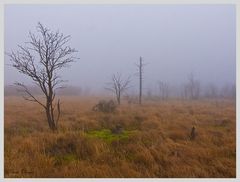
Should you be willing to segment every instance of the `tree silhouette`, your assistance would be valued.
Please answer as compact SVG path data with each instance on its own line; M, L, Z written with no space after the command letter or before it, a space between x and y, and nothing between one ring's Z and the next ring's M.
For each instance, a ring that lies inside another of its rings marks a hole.
M108 82L108 87L106 87L106 89L111 91L115 94L117 101L118 105L120 105L121 101L121 97L123 92L127 90L126 89L130 88L128 87L130 82L130 77L129 77L125 80L124 81L120 73L116 74L113 74L112 79L112 80L109 84Z
M60 108L60 100L54 103L56 94L56 89L62 88L62 83L66 80L62 80L59 74L59 70L67 66L75 60L76 58L71 55L77 51L71 48L67 44L71 38L69 35L65 36L61 33L59 31L53 32L49 29L45 27L39 22L36 28L38 33L38 34L29 33L30 41L23 46L19 45L19 50L15 52L7 53L10 58L13 67L15 68L21 73L31 78L35 84L39 87L44 95L44 101L41 100L34 96L24 83L15 82L15 83L20 89L18 90L24 93L24 99L30 101L37 103L45 109L48 124L51 130L56 130L58 126L58 123L61 111Z

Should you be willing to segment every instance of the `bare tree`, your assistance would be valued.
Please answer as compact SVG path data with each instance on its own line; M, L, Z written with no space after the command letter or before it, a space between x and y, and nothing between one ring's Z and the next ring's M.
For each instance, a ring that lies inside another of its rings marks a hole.
M167 83L166 82L158 81L159 96L161 99L162 100L166 100L168 98L169 94L169 87Z
M148 88L147 91L147 97L148 99L152 99L153 97L153 92L151 88Z
M217 86L213 83L209 83L206 87L205 96L208 98L217 98L218 96L218 90Z
M139 81L139 103L141 106L142 102L142 87L143 83L142 85L143 77L143 66L144 68L145 64L143 64L143 61L141 55L140 57L139 64L136 64L137 68L138 66Z
M120 75L122 74L116 73L118 74L113 74L112 79L110 83L108 83L108 87L106 87L106 89L111 91L115 94L117 101L117 102L119 106L121 102L121 97L123 92L124 92L129 88L130 78L129 76L126 80L123 80L122 76Z
M221 89L220 94L222 98L229 98L236 99L236 86L235 82L234 84L229 83L225 83Z
M61 33L51 31L40 23L38 23L37 28L38 35L29 33L30 41L25 44L25 46L18 46L19 50L16 52L7 53L9 56L13 67L15 68L21 73L30 77L33 81L41 90L44 95L44 102L32 94L30 90L22 83L16 82L15 84L20 87L19 91L21 91L25 94L23 99L37 103L45 109L48 124L51 130L56 130L58 126L58 122L60 115L60 100L54 103L56 94L56 89L61 88L64 81L60 78L59 72L62 68L67 66L74 61L75 57L71 55L77 51L73 49L66 45L70 41L70 36L65 36Z
M235 101L236 99L236 84L234 83L231 88L231 96Z
M188 77L188 81L184 88L184 93L185 97L191 99L196 100L194 99L199 99L200 95L200 82L196 80L195 79L193 74L191 73Z

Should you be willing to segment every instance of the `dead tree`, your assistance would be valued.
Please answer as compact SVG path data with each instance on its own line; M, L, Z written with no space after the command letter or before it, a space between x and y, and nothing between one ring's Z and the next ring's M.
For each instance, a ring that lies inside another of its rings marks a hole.
M184 90L185 97L190 99L193 100L199 99L200 95L200 82L196 80L195 79L193 74L191 73L188 77L188 83L185 85Z
M15 68L21 73L31 78L35 84L39 87L44 95L44 102L32 94L30 90L22 83L17 82L15 83L20 89L18 90L24 93L24 99L30 101L37 103L44 108L49 126L51 130L56 130L58 126L58 122L60 115L61 111L60 106L60 99L55 103L56 89L62 88L62 83L64 82L59 75L59 71L73 62L76 58L71 55L77 51L71 48L66 44L70 41L70 36L65 36L61 33L51 31L38 22L37 29L38 34L29 33L30 41L25 44L25 46L18 46L19 50L16 52L7 53L10 58L13 67Z
M115 94L117 101L118 105L120 105L121 101L121 97L123 92L124 92L129 88L130 78L129 76L126 80L123 80L122 75L118 73L119 74L115 74L112 76L112 80L105 89L109 90Z
M161 99L162 100L166 100L168 98L169 94L169 87L167 83L166 82L158 81L159 96Z
M221 89L220 93L221 97L230 99L231 98L235 100L236 98L236 84L234 84L226 83Z
M218 97L218 90L217 86L213 83L211 83L207 85L206 88L205 93L205 97L208 98L214 99Z
M236 100L236 84L233 84L231 87L231 98L235 100Z
M141 55L140 57L139 64L136 64L136 65L138 68L139 82L139 103L141 106L142 102L142 87L143 83L142 85L143 77L143 66L144 68L145 64L143 64L143 61Z

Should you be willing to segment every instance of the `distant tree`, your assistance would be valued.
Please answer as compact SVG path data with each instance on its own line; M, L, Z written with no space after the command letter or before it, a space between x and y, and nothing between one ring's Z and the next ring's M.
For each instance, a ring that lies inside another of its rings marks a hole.
M218 89L214 83L211 83L207 85L205 95L207 98L217 98L219 93L218 94Z
M106 89L109 90L115 94L118 105L120 105L121 101L121 97L124 91L125 92L129 87L130 81L130 77L129 77L125 80L124 81L120 73L116 74L113 74L112 79L110 83L108 83L108 87L107 85Z
M38 35L32 34L31 32L29 33L30 39L25 46L19 46L19 51L15 52L7 53L10 58L13 67L15 68L21 73L31 78L35 84L39 87L44 95L45 100L43 102L31 93L27 86L22 83L16 82L15 84L20 87L19 91L24 92L24 99L28 101L36 102L45 109L48 124L51 130L57 130L61 110L60 109L60 100L58 99L57 103L54 103L57 89L62 87L61 83L65 82L63 81L59 75L59 71L63 68L67 66L74 61L75 57L71 55L77 51L73 49L66 45L70 39L70 36L65 36L61 33L51 31L40 23L38 23L37 28Z
M220 93L221 97L226 98L236 99L236 84L233 84L227 83L221 88L221 92Z
M158 86L159 96L161 99L162 100L166 100L168 98L169 94L169 86L166 82L158 81L157 84L158 82Z
M233 99L236 99L236 84L233 84L231 88L231 95Z
M144 64L143 63L142 57L140 57L139 62L140 63L135 65L138 67L139 81L139 103L141 106L142 102L142 93L143 79L143 67L146 65Z
M186 85L184 87L184 93L185 97L193 100L199 99L200 95L200 82L197 80L195 80L194 75L191 73L188 77L188 81Z
M147 97L148 99L152 99L153 97L153 92L151 88L148 88L147 91Z

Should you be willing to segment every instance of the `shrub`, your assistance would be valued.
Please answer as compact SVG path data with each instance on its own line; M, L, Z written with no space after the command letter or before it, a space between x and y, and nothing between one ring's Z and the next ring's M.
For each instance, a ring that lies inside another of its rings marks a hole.
M118 124L111 130L113 134L119 134L123 133L124 129L123 128L120 124Z
M102 100L100 101L99 102L99 103L93 107L93 111L98 111L102 112L111 113L115 111L117 107L117 106L113 100L108 101Z

